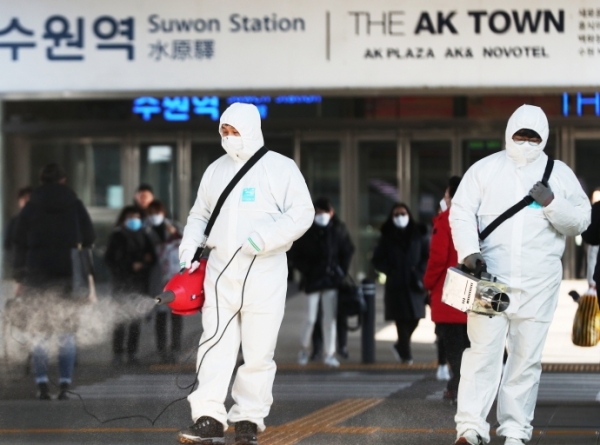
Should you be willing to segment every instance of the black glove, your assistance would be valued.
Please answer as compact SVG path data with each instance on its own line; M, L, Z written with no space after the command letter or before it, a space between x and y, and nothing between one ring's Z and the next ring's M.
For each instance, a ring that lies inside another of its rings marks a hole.
M468 256L464 259L464 265L469 269L474 272L480 264L485 264L485 260L484 259L480 253L475 253Z
M553 192L550 188L545 186L542 182L537 182L529 192L530 196L540 205L544 207L550 204L554 198Z

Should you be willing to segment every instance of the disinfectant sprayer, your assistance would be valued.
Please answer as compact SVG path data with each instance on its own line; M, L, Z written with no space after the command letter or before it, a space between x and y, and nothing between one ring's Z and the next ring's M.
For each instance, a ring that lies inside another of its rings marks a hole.
M205 300L204 290L203 285L206 272L207 258L201 256L203 249L199 248L195 254L192 263L199 261L199 266L194 272L190 272L190 269L183 269L172 278L165 286L163 293L156 297L156 304L166 304L171 308L173 313L179 315L191 315L201 310Z
M475 271L470 271L463 265L461 269L453 267L449 268L445 280L443 288L442 301L446 304L464 312L468 311L480 314L492 316L497 315L505 311L511 302L508 294L511 290L507 285L497 282L496 278L487 273L486 264L480 263Z

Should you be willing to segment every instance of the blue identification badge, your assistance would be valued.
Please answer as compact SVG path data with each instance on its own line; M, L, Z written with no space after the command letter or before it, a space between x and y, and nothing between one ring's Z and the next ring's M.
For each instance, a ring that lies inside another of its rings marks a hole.
M255 202L256 195L255 188L244 188L242 192L242 202Z

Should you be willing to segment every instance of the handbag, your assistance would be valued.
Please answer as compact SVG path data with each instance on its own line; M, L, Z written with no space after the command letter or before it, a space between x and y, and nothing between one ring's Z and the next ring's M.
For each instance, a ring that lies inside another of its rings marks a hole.
M600 340L599 324L600 320L600 312L597 295L595 289L590 289L578 300L578 307L574 319L572 334L572 341L576 346L587 347L592 347L598 344Z
M83 302L89 302L93 304L97 302L97 297L95 285L95 274L92 251L92 247L83 247L81 241L79 241L76 248L71 248L72 280L71 298L76 301ZM76 214L77 235L79 240L81 240L81 232L79 226L79 220Z
M351 331L356 331L361 328L363 315L366 310L366 303L362 289L362 287L356 284L350 275L346 275L341 283L338 287L338 312L346 317L358 316L357 325L353 327L349 326L348 329Z

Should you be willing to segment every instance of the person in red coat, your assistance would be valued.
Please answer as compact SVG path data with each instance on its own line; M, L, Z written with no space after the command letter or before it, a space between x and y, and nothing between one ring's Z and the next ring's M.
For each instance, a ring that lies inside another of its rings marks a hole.
M433 220L434 225L431 239L429 259L424 277L424 287L430 291L430 301L432 322L436 323L436 330L438 338L446 352L446 357L452 371L452 376L447 385L447 389L444 393L444 399L455 402L457 395L460 378L460 369L463 351L471 345L467 333L467 314L460 311L442 302L442 291L447 269L458 264L457 252L454 247L449 222L449 211L451 204L451 200L459 185L461 178L457 176L450 178L443 201L441 213Z

